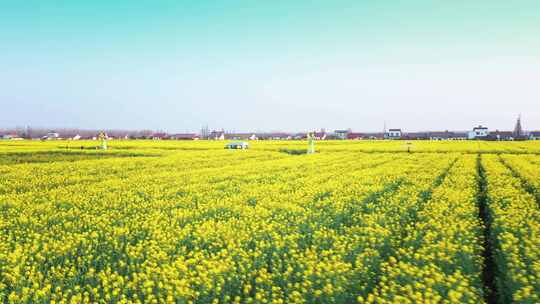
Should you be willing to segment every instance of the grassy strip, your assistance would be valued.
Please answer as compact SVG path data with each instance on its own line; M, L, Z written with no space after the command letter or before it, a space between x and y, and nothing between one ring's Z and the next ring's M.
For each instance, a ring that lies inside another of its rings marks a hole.
M152 154L117 152L109 153L101 151L97 152L94 151L90 152L78 152L56 151L35 151L31 152L25 152L21 153L17 152L3 153L0 154L0 165L28 164L31 163L46 163L70 161L70 162L86 160L117 158L128 157L155 157L159 155Z

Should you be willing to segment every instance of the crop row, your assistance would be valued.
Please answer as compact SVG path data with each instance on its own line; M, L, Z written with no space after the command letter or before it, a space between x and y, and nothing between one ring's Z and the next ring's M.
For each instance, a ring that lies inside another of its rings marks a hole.
M368 302L388 303L483 303L484 295L481 277L483 263L481 242L483 225L479 220L476 196L478 188L476 177L475 155L467 155L460 158L450 170L444 179L430 194L423 204L417 204L417 210L410 216L414 219L401 228L403 237L396 247L395 252L382 267L383 275L380 279L376 289L368 296Z
M494 257L496 264L496 281L500 301L504 303L514 302L525 303L538 303L540 298L540 210L535 196L526 191L521 180L495 155L483 155L482 160L487 182L487 194L491 227L491 241L494 245Z

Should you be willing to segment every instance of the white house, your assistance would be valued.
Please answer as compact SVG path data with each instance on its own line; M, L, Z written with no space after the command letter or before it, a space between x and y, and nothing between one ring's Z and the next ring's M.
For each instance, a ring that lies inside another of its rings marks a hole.
M384 134L384 138L387 139L400 139L402 136L402 130L400 129L390 129Z
M51 132L47 133L47 135L42 137L42 139L46 140L50 140L59 139L59 133L54 132Z
M482 139L487 138L488 134L489 136L489 131L487 127L484 127L480 125L478 126L473 128L473 130L468 133L468 138L471 139Z

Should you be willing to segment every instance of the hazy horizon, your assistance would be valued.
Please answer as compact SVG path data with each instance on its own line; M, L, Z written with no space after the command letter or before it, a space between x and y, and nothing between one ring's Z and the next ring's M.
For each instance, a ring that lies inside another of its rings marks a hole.
M119 128L94 128L66 127L58 126L60 127L34 126L12 126L4 127L0 126L0 132L5 131L14 131L25 132L28 127L31 131L50 132L76 131L87 132L109 131L114 132L164 132L170 134L195 133L199 134L202 132L202 128L196 129L197 128L180 130L164 129L148 129L143 128L139 129ZM245 130L241 130L221 128L209 128L208 131L223 131L227 134L231 134L235 133L239 134L244 133L279 133L281 132L294 134L295 133L301 133L325 130L326 133L332 133L338 130L346 130L350 129L354 133L383 133L383 129L378 130L374 129L331 128L299 129L269 129L263 130L259 129ZM431 129L411 130L400 128L403 133L441 132L468 132L480 125L475 125L468 129ZM501 131L514 131L514 125L510 127L501 129L495 128L488 128L490 132ZM523 132L536 132L539 130L523 128Z
M85 129L140 129L165 130L170 132L199 131L204 124L214 129L245 131L298 131L325 128L329 130L350 128L356 131L382 131L385 120L388 128L400 128L407 132L434 130L469 130L480 123L494 130L512 130L517 116L521 113L524 130L540 130L540 91L537 87L540 73L540 2L529 0L513 1L402 1L398 4L394 1L173 1L7 1L0 3L0 101L3 111L0 128L31 125L54 128L69 127Z

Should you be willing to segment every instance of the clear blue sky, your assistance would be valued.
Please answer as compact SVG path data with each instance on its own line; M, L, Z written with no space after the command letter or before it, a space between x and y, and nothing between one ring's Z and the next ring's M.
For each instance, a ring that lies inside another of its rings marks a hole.
M494 128L511 129L518 114L522 112L525 129L540 129L540 1L533 0L373 1L312 0L262 1L185 1L181 0L159 1L74 1L0 0L0 104L2 108L0 127L25 126L138 129L143 128L173 131L199 130L202 125L236 131L261 130L304 130L316 128L351 128L364 131L380 131L386 119L388 127L400 127L406 130L469 129L480 122Z

